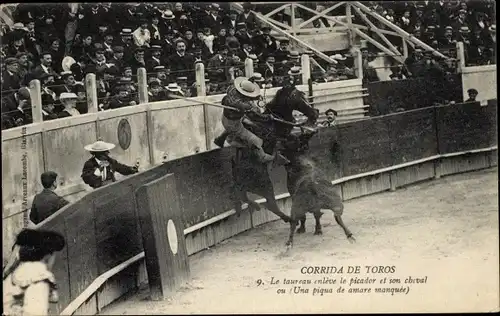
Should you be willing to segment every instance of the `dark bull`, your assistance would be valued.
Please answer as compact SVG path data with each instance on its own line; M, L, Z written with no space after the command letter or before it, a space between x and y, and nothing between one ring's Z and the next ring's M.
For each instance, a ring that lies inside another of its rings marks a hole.
M335 190L333 184L324 177L324 173L315 165L314 161L307 156L308 144L310 139L315 135L317 131L313 131L290 138L284 145L283 155L291 162L285 165L287 172L287 186L292 198L292 203L289 240L285 244L291 248L293 245L293 238L297 222L300 221L300 226L297 230L297 233L305 233L306 212L314 213L316 223L314 235L322 235L322 229L320 221L322 214L321 209L328 209L333 211L335 220L343 229L349 241L355 241L353 235L343 222L342 217L344 206L341 198Z

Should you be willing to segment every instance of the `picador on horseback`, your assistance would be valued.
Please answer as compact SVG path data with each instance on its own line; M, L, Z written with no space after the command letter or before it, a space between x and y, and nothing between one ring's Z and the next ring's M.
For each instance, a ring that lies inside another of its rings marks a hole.
M273 135L282 138L287 138L293 127L295 120L290 109L294 108L301 112L308 117L308 123L314 124L319 116L319 112L310 107L303 92L299 91L296 86L300 78L301 72L300 67L294 67L288 72L290 80L285 80L284 86L277 93L275 98L266 106L266 110L262 113L256 103L260 97L260 89L258 85L243 77L236 78L234 81L234 86L230 87L226 95L222 101L222 105L238 109L239 111L225 108L223 112L222 123L225 129L225 131L213 141L217 146L223 147L227 137L230 142L235 141L242 142L255 152L260 161L264 163L274 160L275 156L267 153L262 148L263 140L247 129L243 124L243 120L247 118L252 121L268 122L266 121L274 120L280 135ZM290 123L291 124L280 123L279 119ZM288 160L278 153L279 157L283 160Z
M228 136L231 141L241 142L250 148L257 156L261 162L268 162L273 160L275 156L265 153L262 147L264 141L244 127L243 120L246 115L250 120L263 121L268 121L273 118L268 114L262 114L255 102L260 96L260 89L256 84L249 81L244 77L239 77L234 80L234 86L230 87L227 94L222 101L222 105L237 109L240 111L225 108L223 112L222 123L226 131L214 142L219 146L223 147L224 142Z

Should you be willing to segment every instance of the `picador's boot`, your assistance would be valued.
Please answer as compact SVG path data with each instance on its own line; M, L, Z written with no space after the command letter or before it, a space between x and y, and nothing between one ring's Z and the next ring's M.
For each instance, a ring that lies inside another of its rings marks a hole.
M217 146L222 148L223 147L227 137L228 137L228 134L225 130L222 134L214 139L214 142Z

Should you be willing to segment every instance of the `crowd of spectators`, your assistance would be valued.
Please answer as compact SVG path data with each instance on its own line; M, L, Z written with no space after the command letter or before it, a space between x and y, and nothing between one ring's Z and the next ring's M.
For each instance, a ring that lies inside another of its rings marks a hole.
M437 50L452 57L456 57L454 54L457 42L464 42L466 65L482 65L495 63L496 35L496 29L495 2L491 0L469 1L452 1L382 1L372 2L371 8L376 12L415 37Z
M93 72L96 76L99 109L103 110L138 104L137 68L146 67L150 101L168 100L176 95L196 96L195 71L196 62L205 64L207 95L223 93L236 77L244 75L244 62L248 57L253 60L258 82L265 87L280 86L284 77L293 66L300 66L300 54L291 49L287 40L276 40L251 12L252 4L244 3L244 12L239 13L230 9L229 3L156 3L18 4L13 16L14 24L11 28L2 27L1 63L2 97L2 129L31 123L30 96L27 87L32 79L41 81L43 116L44 120L86 113L88 109L86 100L85 75ZM467 61L473 64L486 64L494 62L495 34L493 1L460 1L378 1L367 3L375 11L421 40L441 51L454 47L456 41L464 41ZM326 72L312 73L316 83L356 78L352 55L337 53L332 56L337 63L325 66ZM439 64L428 55L413 51L405 65L394 66L393 79L399 79L422 74ZM373 72L365 65L370 59L370 45L363 51L365 76L369 82ZM324 18L314 22L316 28L328 22ZM314 8L332 4L316 3Z
M103 110L138 104L137 69L143 67L147 70L149 97L151 101L167 100L170 95L180 94L188 97L196 95L195 76L195 64L201 62L205 65L207 94L223 93L236 77L244 75L244 61L250 57L254 62L254 71L261 74L267 87L282 85L280 81L293 66L300 65L300 55L295 51L290 51L288 40L279 42L271 35L269 28L261 27L250 10L252 6L248 3L244 3L244 12L240 13L229 9L229 3L142 3L133 4L92 3L73 6L66 4L19 4L14 14L15 23L10 30L3 29L2 64L2 129L31 123L29 91L26 87L34 78L41 81L44 120L87 112L85 97L85 75L93 72L96 76L99 109ZM66 93L64 100L60 99L61 93ZM73 106L73 111L63 111Z

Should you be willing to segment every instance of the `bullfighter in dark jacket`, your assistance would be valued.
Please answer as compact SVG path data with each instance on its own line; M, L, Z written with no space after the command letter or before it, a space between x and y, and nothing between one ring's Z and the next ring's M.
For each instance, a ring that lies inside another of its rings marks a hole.
M131 167L120 163L116 160L110 157L109 156L109 150L113 149L116 145L100 141L94 143L83 147L92 154L92 158L86 161L83 168L81 177L85 183L95 189L116 181L114 173L117 172L123 175L130 175L138 172L138 165Z
M69 203L66 199L57 195L54 191L57 187L57 172L49 171L42 173L41 177L41 181L44 188L42 192L38 193L34 198L31 209L30 215L30 219L34 224L38 224L50 216Z

